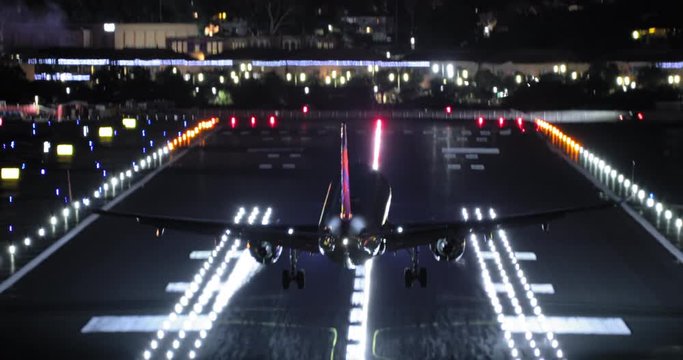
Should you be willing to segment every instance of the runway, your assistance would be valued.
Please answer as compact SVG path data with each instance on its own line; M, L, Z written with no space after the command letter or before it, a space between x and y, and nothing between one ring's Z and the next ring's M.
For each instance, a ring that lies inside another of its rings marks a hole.
M683 350L683 293L677 289L683 280L683 269L651 236L619 208L574 215L551 223L549 234L536 227L508 230L488 242L479 233L468 239L468 249L460 263L437 263L427 247L420 250L420 262L428 271L428 288L404 288L402 269L410 264L407 252L388 253L356 271L346 270L318 254L301 254L299 266L306 271L306 289L281 289L281 270L288 267L286 251L278 263L268 266L256 265L233 235L210 237L171 231L156 239L153 230L122 219L100 218L0 296L0 358L83 358L332 359L351 358L388 359L557 358L585 359L628 358L680 358ZM475 121L432 122L385 119L379 167L392 185L391 222L397 224L475 217L501 216L597 203L599 190L552 151L529 123L523 132L511 122L500 128L492 121L479 128ZM339 131L338 123L281 119L275 128L222 127L117 205L115 210L175 216L289 224L317 223L329 181L339 175ZM372 162L373 118L349 121L350 162ZM182 305L182 298L194 284L200 302ZM180 316L170 316L181 303Z

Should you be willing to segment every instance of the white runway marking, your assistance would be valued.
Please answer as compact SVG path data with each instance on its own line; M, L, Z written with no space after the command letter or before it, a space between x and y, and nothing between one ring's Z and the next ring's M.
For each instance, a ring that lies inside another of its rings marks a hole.
M530 284L531 289L534 293L539 294L554 294L555 292L553 285L548 283L539 283L537 284ZM507 289L503 283L493 283L496 292L502 293L506 293Z
M462 133L462 135L467 136L473 135L472 134L472 132L468 130L463 130Z
M503 329L515 333L524 333L527 329L533 333L545 333L548 331L558 334L595 335L631 335L631 331L622 318L581 317L571 317L549 316L545 316L545 325L547 329L542 329L541 324L537 317L533 316L526 316L524 322L516 316L505 316L503 322Z
M301 154L297 153L292 153L291 155L290 153L290 158L301 158Z
M245 135L249 134L249 131L243 130L245 131L241 131L240 133L241 135Z
M535 253L531 252L515 252L515 257L520 261L536 261L537 257ZM482 251L481 254L482 258L488 260L493 260L494 258L493 253L492 253L488 251Z
M485 170L485 166L481 164L473 164L469 167L473 170L481 171Z
M301 141L310 141L311 139L311 137L306 136L302 136L304 137L301 137Z
M450 170L461 170L461 165L459 164L448 164L447 169Z
M423 130L423 135L430 135L434 133L433 131L429 130Z
M263 141L273 141L274 139L273 137L269 136L267 137L263 137Z
M168 315L140 315L138 316L100 316L92 317L86 325L81 330L82 333L97 333L124 332L122 333L134 332L153 333L162 327L164 321L168 319ZM193 332L210 329L211 325L208 315L197 315L193 321L185 321L189 319L189 315L178 315L175 321L169 320L169 326L165 331L172 332L176 332L182 329L184 323L189 324L189 327L184 330Z
M279 133L284 135L285 134L289 134L289 131L287 130L280 130Z
M195 260L204 260L208 259L212 251L208 250L200 250L198 251L192 251L189 256L190 259Z
M486 137L477 137L476 140L478 142L487 142L488 140L488 138Z
M294 169L296 168L295 164L287 163L282 165L283 169Z
M291 141L292 139L292 137L290 136L286 136L282 137L282 140L285 141Z
M262 147L258 147L256 148L249 148L248 147L247 152L251 153L256 152L267 152L271 153L278 152L299 152L303 150L303 148L299 147L268 147L270 148Z
M442 153L461 154L473 154L496 155L501 154L499 148L474 147L458 147L450 148L444 147L442 149Z
M268 154L267 157L270 158L279 158L280 156L281 155L274 153L276 154Z
M455 154L444 154L444 158L446 159L453 160L451 159L456 159L457 157L457 155Z
M491 132L487 130L482 130L481 132L480 130L480 135L485 136L490 136L491 134Z
M259 167L259 169L272 169L272 164L260 164Z
M266 130L262 130L260 133L263 135L266 135L270 133L270 132Z
M461 137L456 137L456 141L463 142L467 142L468 140L468 138L463 136Z
M501 132L499 134L503 136L507 136L511 135L512 131L508 129L508 130L499 131Z
M412 135L413 133L413 131L412 130L404 129L403 132L405 135Z
M479 159L479 158L478 154L466 154L465 157L466 159L471 160L475 160Z

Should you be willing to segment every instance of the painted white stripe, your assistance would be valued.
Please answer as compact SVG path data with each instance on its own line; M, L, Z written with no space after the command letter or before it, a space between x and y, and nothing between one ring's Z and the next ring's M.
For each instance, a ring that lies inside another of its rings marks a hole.
M488 138L486 137L477 137L476 140L478 142L487 142L488 140Z
M246 135L250 133L248 132L250 131L244 130L243 131L242 130L240 134L242 135Z
M467 136L471 136L472 134L472 132L468 130L463 130L462 133L462 135Z
M272 169L272 164L260 164L259 167L259 169Z
M311 139L311 137L307 136L303 136L302 138L301 136L301 141L310 141Z
M473 164L469 167L473 170L481 171L485 170L485 166L481 164Z
M290 158L301 158L301 154L297 153L292 153L291 155L290 153Z
M412 135L413 133L413 131L412 130L404 129L403 132L405 135Z
M499 148L495 148L473 147L455 147L453 148L442 148L442 153L465 154L475 154L496 155L500 154Z
M267 157L270 158L279 158L280 156L281 155L276 153L274 154L268 154Z
M447 159L451 159L449 160L455 159L457 158L457 154L444 154L444 158Z
M266 130L262 130L260 133L263 135L266 135L270 133L270 132Z
M168 283L165 289L166 293L179 293L184 292L189 288L190 284L189 282L170 282L172 283Z
M295 164L287 163L282 165L283 169L294 169L296 168Z
M530 287L533 292L537 294L554 294L555 292L553 285L549 283L539 283L535 284L531 283ZM507 291L503 283L494 283L493 285L496 291L496 292L503 293Z
M184 322L189 319L189 315L179 315L174 322L166 315L142 315L138 316L100 316L92 317L85 326L81 329L81 333L98 333L121 332L125 333L130 332L155 332L162 327L164 321L169 319L169 326L166 332L178 332L182 327ZM207 330L212 326L208 315L197 315L196 320L188 322L190 326L184 330L194 332L202 330Z
M286 136L282 137L282 140L285 141L291 141L292 139L292 137L290 136Z
M422 134L425 135L429 135L433 134L433 131L431 130L423 130Z
M536 254L532 252L515 252L514 254L518 261L536 261L537 259ZM482 258L488 260L493 260L494 258L493 253L492 253L488 251L482 251L481 254Z
M508 136L511 135L512 131L508 129L509 130L506 130L500 131L500 135L504 136Z
M467 142L468 140L468 138L466 137L456 137L456 141L463 142Z
M190 259L195 260L204 260L208 259L212 251L208 250L202 250L200 251L192 251L189 256Z
M49 247L0 284L0 294L8 289L43 262L50 256L100 217L100 215L95 214L91 214ZM190 150L196 146L200 142L197 142L190 147L184 150L153 171L122 193L102 207L103 210L109 210L148 182L168 166L185 156Z
M622 318L579 317L571 317L549 316L545 316L545 330L536 316L527 316L522 320L516 316L505 316L502 325L502 329L515 333L525 333L527 329L533 333L541 333L552 332L556 334L600 335L631 335L631 331Z
M448 164L447 169L448 170L461 170L461 165L459 164Z
M490 136L491 134L491 132L487 130L482 130L481 132L480 130L480 135L485 136Z
M283 134L287 134L290 132L287 130L280 130L279 133L285 135Z
M263 137L263 141L273 141L274 139L274 137L269 136L267 137Z
M469 160L474 160L479 159L479 155L477 154L466 154L465 158Z

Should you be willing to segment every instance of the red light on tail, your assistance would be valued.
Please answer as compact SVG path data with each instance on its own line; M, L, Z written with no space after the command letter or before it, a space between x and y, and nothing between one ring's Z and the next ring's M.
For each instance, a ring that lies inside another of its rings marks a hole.
M250 121L250 123L252 128L256 126L256 120L255 116L251 116Z
M276 124L276 119L274 115L272 115L269 117L269 121L270 127L274 127Z

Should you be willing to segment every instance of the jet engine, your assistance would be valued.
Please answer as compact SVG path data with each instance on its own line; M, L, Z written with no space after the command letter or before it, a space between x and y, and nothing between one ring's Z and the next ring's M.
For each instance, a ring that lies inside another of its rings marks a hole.
M437 261L456 261L461 258L465 251L466 243L465 238L446 237L439 239L435 242L430 245L430 248L434 256Z
M279 258L282 252L282 246L277 246L267 241L259 241L251 242L251 240L248 244L248 248L253 258L258 262L262 264L272 264L276 262Z

